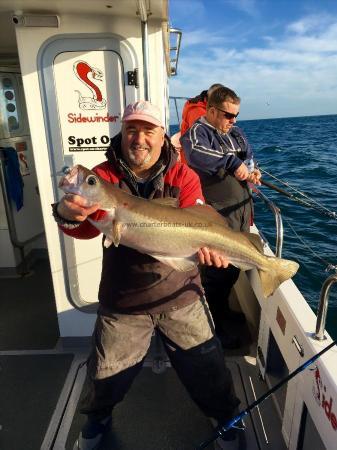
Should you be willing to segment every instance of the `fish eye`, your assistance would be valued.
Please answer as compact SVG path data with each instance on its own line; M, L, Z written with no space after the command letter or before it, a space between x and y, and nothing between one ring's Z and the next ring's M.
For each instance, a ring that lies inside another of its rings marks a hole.
M91 185L92 186L97 184L97 178L93 175L89 175L86 179L87 184Z

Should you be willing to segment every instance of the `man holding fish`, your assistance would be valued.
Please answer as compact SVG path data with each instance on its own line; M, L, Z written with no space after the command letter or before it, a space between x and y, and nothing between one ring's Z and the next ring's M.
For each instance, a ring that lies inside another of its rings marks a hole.
M76 238L87 239L96 237L102 230L105 236L102 273L99 291L99 308L94 333L94 345L88 361L87 392L81 410L89 418L75 444L75 449L95 449L111 421L111 413L115 405L122 400L140 370L150 344L153 328L158 329L172 364L192 398L206 415L222 422L232 417L239 402L234 392L230 374L225 364L220 344L215 336L211 316L203 295L197 263L227 268L229 262L224 252L199 243L198 239L179 255L179 251L191 232L198 233L199 227L222 226L222 220L212 208L205 205L198 176L184 164L177 162L177 155L165 133L159 109L149 102L139 101L128 106L124 111L121 133L115 136L106 154L107 160L87 173L81 167L75 168L61 180L60 186L66 193L59 203L53 205L53 214L61 229L67 234ZM101 182L108 193L104 197L87 195L85 190L78 189L78 184L85 182L89 191ZM169 236L160 224L165 222L178 224L170 227L173 234ZM223 439L234 442L236 431L231 429ZM160 245L173 248L171 254L165 254ZM149 208L158 208L158 215L151 214ZM189 211L186 217L181 214L187 207ZM149 221L157 226L144 226ZM176 217L171 221L171 211ZM178 226L184 222L183 230ZM150 233L149 240L144 233Z

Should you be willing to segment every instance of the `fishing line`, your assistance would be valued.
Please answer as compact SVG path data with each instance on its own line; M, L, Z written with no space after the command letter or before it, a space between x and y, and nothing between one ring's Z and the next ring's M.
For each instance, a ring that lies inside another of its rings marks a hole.
M278 178L274 175L264 169L260 168L261 172L266 174L280 183L306 199L296 197L293 193L291 193L272 184L262 179L260 180L262 184L284 195L302 205L308 207L312 208L320 213L325 215L336 220L337 220L337 213L330 210L326 207L312 198L311 199L308 195L294 187L287 182Z
M264 185L286 196L297 203L303 206L305 206L313 209L320 213L320 214L328 216L330 218L337 219L337 213L329 210L325 207L312 200L309 199L309 202L299 198L292 194L268 182L267 182L263 179L259 180L263 186ZM315 204L316 203L320 206L316 206Z
M302 244L303 246L304 247L308 249L313 255L315 257L322 263L326 266L325 271L327 272L332 270L337 271L337 265L334 264L323 258L315 252L305 240L297 233L295 229L292 225L290 221L284 213L282 213L282 218L283 220L284 218L288 225L291 229L294 234ZM263 238L267 243L268 241L269 240L264 237ZM257 194L258 194L258 190L252 190ZM260 233L261 235L261 230Z
M196 450L204 449L207 447L218 438L220 437L227 431L234 427L234 425L242 419L253 409L268 398L269 396L294 377L299 373L304 370L325 353L329 350L335 345L336 345L337 341L334 341L326 347L321 351L308 360L287 376L278 383L268 391L252 403L244 410L236 416L228 421L223 425L216 428L213 434L210 438L203 442L198 446Z
M289 226L293 232L296 236L308 250L310 250L313 255L324 264L326 265L325 271L327 272L331 270L333 270L337 271L337 265L335 265L323 258L315 252L295 230L293 226L291 225L290 221L286 219L286 221Z
M315 200L311 199L308 195L291 185L290 184L290 183L285 180L282 180L264 169L261 168L261 171L265 173L272 178L276 180L280 183L306 198L307 198L311 201L315 202ZM320 204L316 202L318 205Z
M291 229L294 234L306 249L308 249L313 255L318 260L325 265L325 272L326 272L333 271L331 270L337 271L337 265L334 264L323 258L315 252L305 240L299 235L291 224L287 217L283 212L282 214L282 218L283 220L284 218L288 225ZM262 236L265 241L268 242L268 241L269 240ZM253 192L258 193L258 191L253 189ZM260 233L261 235L261 230Z
M327 272L332 270L337 271L337 265L330 262L323 258L315 252L295 230L291 224L289 220L287 220L286 215L282 212L282 217L284 218L294 234L303 245L305 247L321 262L326 266L325 271ZM294 200L296 200L293 195L282 189L270 183L260 179L261 183L274 190L281 193ZM253 192L258 193L258 189L253 188ZM305 206L313 207L311 205L307 204ZM331 212L332 215L337 214L332 212ZM298 200L302 203L304 201ZM321 212L324 214L326 212ZM329 213L329 217L331 217L330 215Z
M261 184L266 186L284 195L293 200L298 201L306 206L310 207L312 206L310 203L306 202L302 199L298 199L297 197L283 189L282 189L275 185L271 183L264 180L265 179L260 179Z
M302 199L295 196L295 195L288 192L268 182L263 179L259 180L263 186L264 185L286 196L292 200L303 206L311 208L315 210L321 214L337 220L337 213L330 210L316 201L310 198L302 193L301 195L305 196L309 201L306 201Z
M269 176L277 181L295 192L308 200L312 203L317 205L318 207L323 209L334 216L336 216L336 213L330 210L312 198L311 198L306 194L293 186L288 182L284 180L282 180L277 177L264 169L261 168L261 171L265 173ZM289 196L293 196L293 194L291 194L286 191L282 190L279 188L281 193L289 194ZM271 185L272 186L276 188L277 188L277 186ZM303 199L297 199L301 201Z

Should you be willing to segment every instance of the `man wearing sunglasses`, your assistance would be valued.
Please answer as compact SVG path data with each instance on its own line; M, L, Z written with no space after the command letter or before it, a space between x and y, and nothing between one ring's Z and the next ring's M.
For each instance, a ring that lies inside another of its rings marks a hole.
M181 142L188 165L196 171L200 178L205 199L210 204L221 214L225 217L230 227L237 231L249 231L253 213L252 201L248 181L260 185L261 172L257 169L248 168L244 161L253 162L253 153L250 145L242 130L235 125L240 108L240 99L235 92L228 88L221 86L209 94L207 103L206 114L194 123L181 138ZM231 265L226 269L218 269L211 267L205 267L202 271L202 279L205 292L215 323L215 328L224 348L235 348L240 346L239 336L232 333L228 334L228 325L234 322L244 322L245 318L242 313L236 313L229 308L229 294L239 275L239 269Z

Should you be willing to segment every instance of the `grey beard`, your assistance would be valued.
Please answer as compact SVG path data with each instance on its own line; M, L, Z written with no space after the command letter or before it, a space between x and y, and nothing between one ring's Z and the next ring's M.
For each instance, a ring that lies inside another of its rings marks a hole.
M135 165L133 166L141 167L146 164L151 160L151 154L150 149L146 148L149 152L146 157L143 161L137 161L135 156L132 151L132 149L130 149L129 154L130 155L128 155L131 162Z

